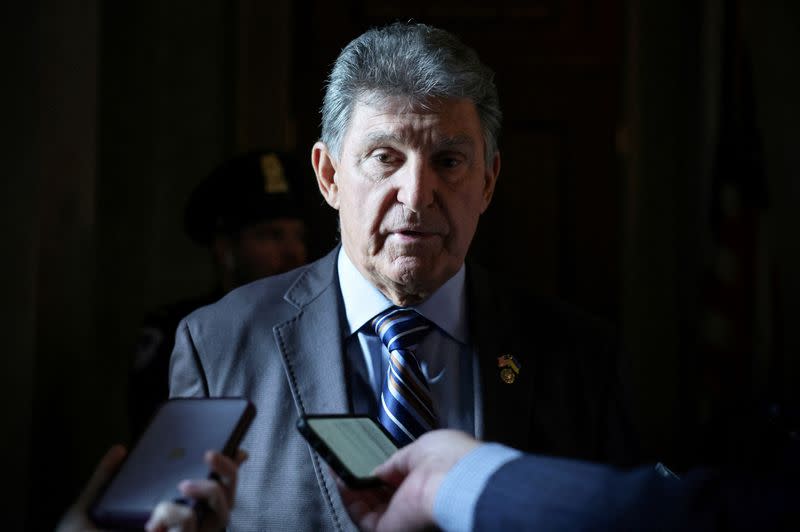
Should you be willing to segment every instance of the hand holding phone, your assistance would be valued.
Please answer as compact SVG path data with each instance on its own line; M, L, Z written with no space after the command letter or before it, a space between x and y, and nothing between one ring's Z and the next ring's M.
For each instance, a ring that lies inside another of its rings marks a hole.
M238 472L238 467L246 458L246 453L240 450L240 454L235 460L217 452L209 451L205 458L210 470L217 475L218 480L206 479L194 479L181 482L178 488L189 502L185 503L166 501L160 502L153 511L145 527L147 531L156 530L189 530L198 529L203 532L213 532L224 530L227 526L234 503Z
M298 430L347 485L352 488L366 488L380 485L382 481L372 474L374 469L385 461L398 449L398 445L380 423L368 416L343 414L344 415L304 415L297 422Z
M160 501L183 502L184 497L177 487L182 480L214 478L204 460L205 451L216 450L233 459L240 442L255 414L253 405L244 398L182 398L169 400L162 405L120 468L90 509L90 516L97 525L110 528L142 528Z

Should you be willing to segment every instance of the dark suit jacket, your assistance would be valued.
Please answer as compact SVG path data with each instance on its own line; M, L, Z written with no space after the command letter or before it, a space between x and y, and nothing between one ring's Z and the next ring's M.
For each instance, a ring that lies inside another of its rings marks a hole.
M170 368L171 396L246 396L254 402L258 413L242 445L251 456L241 468L237 497L231 523L233 529L323 530L352 528L329 471L293 427L300 413L340 413L352 411L343 343L345 323L336 267L337 248L323 259L283 275L264 279L233 291L218 302L195 312L180 323ZM497 288L479 268L467 267L471 335L481 366L483 437L522 449L599 460L625 459L629 450L612 345L597 324L561 307L536 302L508 288ZM497 359L502 354L512 354L522 366L518 377L512 385L501 381Z
M596 464L527 455L511 461L499 469L489 480L477 503L474 520L474 530L546 530L551 532L568 531L713 531L728 530L747 531L800 530L800 482L786 471L757 474L740 472L729 474L707 470L694 470L679 480L663 477L651 466L625 471Z

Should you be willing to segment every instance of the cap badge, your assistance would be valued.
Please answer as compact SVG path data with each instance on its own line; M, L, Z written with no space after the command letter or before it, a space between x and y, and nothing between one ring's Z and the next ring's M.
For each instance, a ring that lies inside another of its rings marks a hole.
M288 192L289 187L286 179L283 166L276 154L270 153L261 157L260 164L262 173L264 177L264 191L269 194L278 193L284 193Z
M507 384L513 384L520 371L521 366L513 356L509 354L499 356L497 360L500 371L500 377L503 382Z

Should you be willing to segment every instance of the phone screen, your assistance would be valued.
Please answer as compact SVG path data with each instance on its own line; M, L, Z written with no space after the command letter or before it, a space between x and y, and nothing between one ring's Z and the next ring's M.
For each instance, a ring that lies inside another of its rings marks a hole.
M364 416L308 416L305 420L308 427L325 446L330 453L334 455L349 474L358 479L364 479L371 478L372 471L392 455L398 449L395 444L372 418Z

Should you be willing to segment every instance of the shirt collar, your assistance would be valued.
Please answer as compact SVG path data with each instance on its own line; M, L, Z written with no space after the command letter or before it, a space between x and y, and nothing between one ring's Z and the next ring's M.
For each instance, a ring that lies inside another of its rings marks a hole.
M338 269L339 283L344 303L349 334L355 333L375 316L393 305L388 299L361 274L348 257L344 247L340 247L338 259ZM461 269L423 302L412 307L454 339L465 344L469 341L468 335L465 288L465 268L462 263Z

